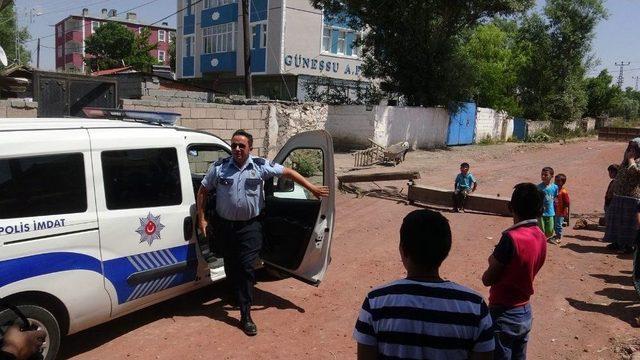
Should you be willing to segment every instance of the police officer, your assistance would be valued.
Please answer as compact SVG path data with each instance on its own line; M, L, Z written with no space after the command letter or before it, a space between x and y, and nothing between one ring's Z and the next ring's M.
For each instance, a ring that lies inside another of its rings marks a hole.
M240 307L242 331L251 336L257 334L257 328L250 315L250 310L253 300L253 287L255 282L254 269L262 243L262 227L258 217L264 207L264 181L276 176L289 178L303 186L317 197L326 197L329 193L329 187L314 185L294 170L258 157L250 156L253 140L252 135L243 130L236 130L231 139L232 156L220 160L213 164L202 181L197 195L198 227L202 234L206 234L208 224L205 214L208 192L215 188L216 194L216 212L218 217L214 225L215 240L222 242L225 272L234 289Z

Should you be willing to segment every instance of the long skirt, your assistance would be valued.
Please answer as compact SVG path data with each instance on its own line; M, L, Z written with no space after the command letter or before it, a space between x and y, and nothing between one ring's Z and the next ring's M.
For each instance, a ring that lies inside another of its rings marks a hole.
M632 197L621 196L615 195L610 204L606 216L606 227L604 241L615 243L622 247L635 245L634 244L638 230L638 206L640 203L640 199Z

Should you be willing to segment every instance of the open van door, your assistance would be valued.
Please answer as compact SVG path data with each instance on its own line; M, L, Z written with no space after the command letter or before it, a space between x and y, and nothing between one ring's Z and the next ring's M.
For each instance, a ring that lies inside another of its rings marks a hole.
M314 184L329 186L330 196L319 199L302 187L287 179L277 178L266 182L265 189L266 200L264 224L265 241L261 257L267 267L273 267L298 279L316 286L320 283L324 276L330 261L331 239L334 225L335 195L335 184L332 139L328 132L321 130L300 133L291 138L280 151L274 160L297 171Z

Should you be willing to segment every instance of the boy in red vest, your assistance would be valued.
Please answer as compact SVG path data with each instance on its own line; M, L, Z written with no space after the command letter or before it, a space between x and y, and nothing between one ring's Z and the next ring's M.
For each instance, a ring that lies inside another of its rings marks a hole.
M545 261L547 244L546 237L537 224L537 220L542 214L543 210L544 194L532 183L522 183L515 186L509 206L513 216L514 225L504 231L500 240L489 259L489 266L481 278L485 286L490 286L489 307L494 324L495 338L495 346L494 359L526 359L526 348L532 323L532 313L529 301L530 297L534 292L533 283L535 277Z

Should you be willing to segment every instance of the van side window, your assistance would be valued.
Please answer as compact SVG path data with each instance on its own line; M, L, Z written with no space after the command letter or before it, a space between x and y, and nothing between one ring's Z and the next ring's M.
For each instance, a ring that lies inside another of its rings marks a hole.
M4 159L0 159L0 219L28 217L76 213L81 213L87 211L87 200L84 161L81 153L34 156Z
M214 163L220 159L230 156L230 153L221 147L209 145L190 145L187 152L189 165L190 166L192 181L194 189L194 193L197 193L200 183L210 167Z
M177 152L176 148L157 148L153 149L140 149L105 151L101 153L102 166L107 208L111 210L178 205L182 203L182 198L180 176L178 164Z

